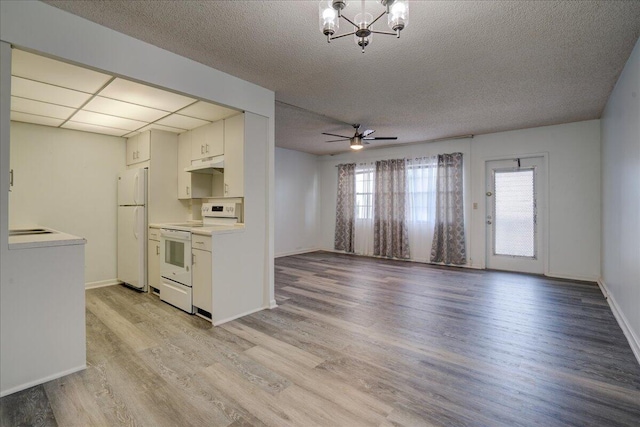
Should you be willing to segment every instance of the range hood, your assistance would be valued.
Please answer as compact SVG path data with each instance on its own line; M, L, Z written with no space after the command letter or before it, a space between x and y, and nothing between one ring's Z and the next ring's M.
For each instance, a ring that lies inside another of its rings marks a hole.
M224 164L224 155L221 155L200 160L196 161L192 161L192 165L184 169L185 172L197 173L210 174L219 173L223 172Z

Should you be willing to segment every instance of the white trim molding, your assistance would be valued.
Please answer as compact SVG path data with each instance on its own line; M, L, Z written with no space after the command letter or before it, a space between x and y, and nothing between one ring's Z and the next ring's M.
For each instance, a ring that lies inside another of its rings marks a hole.
M43 384L49 381L53 380L84 370L88 367L86 364L64 371L39 379L28 382L1 392L0 397L3 397L32 387L38 385Z
M292 251L281 253L276 254L275 257L276 258L284 257L289 256L302 254L307 253L314 252L322 250L323 249L317 248L309 248L307 249L303 249Z
M85 290L98 288L116 285L122 284L123 282L116 279L108 279L110 280L106 280L90 282L85 283Z
M213 326L218 326L220 325L237 319L266 309L268 309L272 307L268 307L264 306L266 307L260 307L256 309L250 310L241 314L223 319L213 322L212 321Z
M638 363L640 364L640 340L629 326L629 324L614 297L609 291L603 278L599 278L597 282L604 296L607 300L613 314L628 341Z

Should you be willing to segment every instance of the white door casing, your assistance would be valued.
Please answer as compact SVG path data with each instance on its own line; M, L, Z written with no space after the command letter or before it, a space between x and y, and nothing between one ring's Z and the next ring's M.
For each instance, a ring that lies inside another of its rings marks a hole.
M546 197L547 187L546 160L545 156L536 156L487 161L485 171L485 183L486 211L485 216L486 238L486 267L490 269L514 271L538 274L546 274L546 228Z

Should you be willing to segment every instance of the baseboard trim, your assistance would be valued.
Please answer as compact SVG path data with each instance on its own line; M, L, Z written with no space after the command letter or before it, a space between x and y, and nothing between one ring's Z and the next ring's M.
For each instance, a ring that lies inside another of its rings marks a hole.
M89 282L85 283L85 289L92 289L110 286L122 284L122 282L116 279L110 279L108 280Z
M579 276L559 274L551 272L548 272L543 275L552 278L565 279L570 280L595 283L598 281L598 277L590 276L589 277L585 276Z
M311 251L319 251L330 252L338 254L343 254L370 258L396 261L409 262L428 265L458 268L465 268L479 270L483 270L485 267L475 266L468 264L461 265L440 263L435 263L428 261L424 260L408 259L390 258L379 256L371 255L367 255L352 253L347 252L333 249L318 249Z
M237 319L242 317L270 308L267 306L263 306L240 314L223 319L213 322L212 321L213 326L218 326L220 325Z
M609 291L607 286L602 277L597 280L598 285L607 301L615 318L628 341L634 355L640 365L640 340L629 326L629 324L624 314L621 310L614 297Z
M270 309L274 309L278 307L278 306L275 299L274 299L270 301L269 306L268 308Z
M309 249L304 249L293 251L285 252L283 253L279 253L274 256L274 258L278 258L283 257L295 255L312 252L318 251L322 250L318 248L307 248Z
M45 383L49 381L57 379L73 373L81 371L86 369L88 365L84 364L83 365L64 371L55 374L36 380L28 382L1 392L0 393L0 398L29 388L35 386Z

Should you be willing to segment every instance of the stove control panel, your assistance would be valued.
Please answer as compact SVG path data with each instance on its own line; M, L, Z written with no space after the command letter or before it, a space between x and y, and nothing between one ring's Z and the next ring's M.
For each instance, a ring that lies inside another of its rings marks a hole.
M212 218L222 218L237 217L239 213L239 208L238 204L231 202L224 202L220 203L203 203L201 210L203 218L207 217Z

